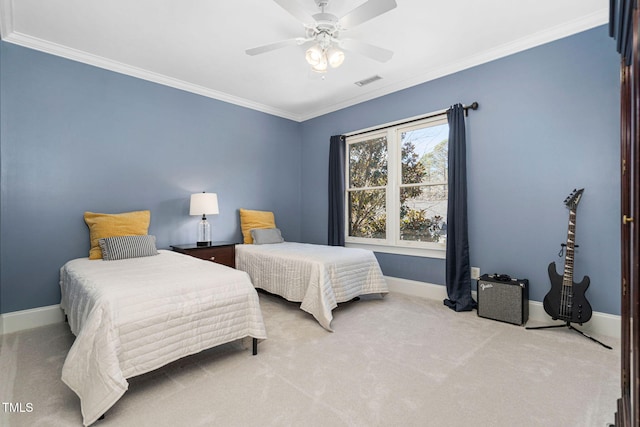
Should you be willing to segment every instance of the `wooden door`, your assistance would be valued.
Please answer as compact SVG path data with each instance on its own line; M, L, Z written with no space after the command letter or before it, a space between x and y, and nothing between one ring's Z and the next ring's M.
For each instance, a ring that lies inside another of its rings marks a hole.
M633 8L633 51L631 64L626 65L623 57L621 61L621 216L621 397L618 401L616 417L616 426L640 427L640 383L639 378L640 372L639 355L640 315L639 263L640 245L638 226L638 214L640 210L640 198L637 194L640 190L640 60L638 32L639 9Z

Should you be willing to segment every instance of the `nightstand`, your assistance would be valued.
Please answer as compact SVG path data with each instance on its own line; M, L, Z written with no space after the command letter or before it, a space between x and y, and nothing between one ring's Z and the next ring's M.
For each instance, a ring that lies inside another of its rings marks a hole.
M213 242L208 246L198 246L195 244L171 245L172 249L177 252L198 258L211 261L231 267L235 268L235 242Z

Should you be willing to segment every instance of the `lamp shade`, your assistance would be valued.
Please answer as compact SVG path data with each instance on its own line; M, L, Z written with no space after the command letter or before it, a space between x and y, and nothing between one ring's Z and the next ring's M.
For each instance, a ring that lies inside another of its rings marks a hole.
M333 47L327 50L327 57L329 64L332 68L336 68L340 66L343 62L345 58L345 55L343 51L334 47Z
M322 60L323 54L323 52L320 46L316 44L310 48L306 51L305 58L310 65L315 66L319 64Z
M327 70L327 60L326 55L323 55L321 61L317 64L311 67L313 72L321 73L325 73Z
M192 194L190 200L190 215L198 215L217 214L219 213L218 204L217 193L207 193L203 192L203 193Z

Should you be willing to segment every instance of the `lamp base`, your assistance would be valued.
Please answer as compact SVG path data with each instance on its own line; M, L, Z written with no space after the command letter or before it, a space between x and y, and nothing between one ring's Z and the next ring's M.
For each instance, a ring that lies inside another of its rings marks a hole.
M197 244L197 246L209 246L211 245L211 241L198 241Z

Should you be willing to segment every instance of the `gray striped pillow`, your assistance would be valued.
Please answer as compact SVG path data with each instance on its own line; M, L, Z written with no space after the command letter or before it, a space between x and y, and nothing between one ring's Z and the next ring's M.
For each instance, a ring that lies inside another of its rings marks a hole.
M156 240L155 236L151 235L134 235L130 236L122 236L105 238L99 239L98 243L101 249L104 260L116 260L157 255Z

